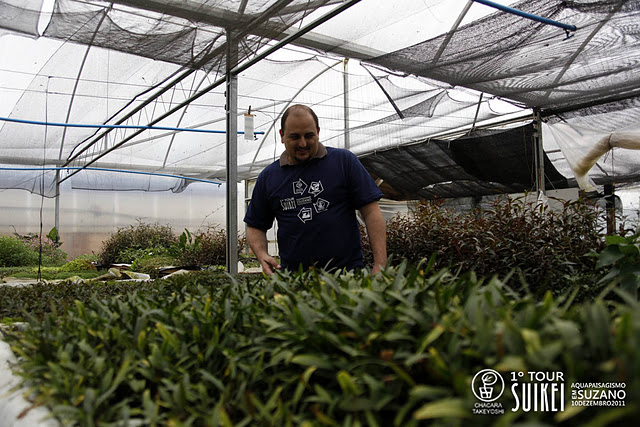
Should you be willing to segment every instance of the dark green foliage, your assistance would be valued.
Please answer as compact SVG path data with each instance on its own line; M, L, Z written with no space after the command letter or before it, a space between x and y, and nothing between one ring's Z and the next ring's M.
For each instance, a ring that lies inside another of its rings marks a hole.
M77 258L72 260L60 267L60 271L67 272L76 272L91 271L95 271L96 267L92 263L92 262L87 259L83 258Z
M116 295L120 295L135 291L143 291L152 287L149 283L123 282L95 283L78 285L68 281L54 283L39 283L27 286L0 286L0 317L23 318L27 312L40 319L51 312L53 306L57 307L58 311L63 312L67 308L74 305L75 300L88 302L94 294L99 298L108 298ZM100 272L94 272L86 276L97 276ZM68 277L79 273L64 273Z
M16 234L13 236L0 236L0 267L8 267L31 266L40 264L46 266L58 266L66 263L67 254L59 248L61 244L57 231L54 227L48 234L41 239L37 234L30 233L25 235Z
M599 255L597 263L597 268L610 268L609 273L600 281L604 283L611 281L619 283L620 287L630 294L637 297L640 286L640 229L633 234L626 237L614 235L605 237L607 246Z
M213 226L211 226L200 230L193 234L185 229L178 241L171 250L171 254L177 258L180 265L189 266L203 266L226 265L226 231ZM240 239L238 243L238 251L241 252L244 248L244 239Z
M178 262L174 257L164 255L166 256L152 256L140 259L133 263L131 267L132 271L138 272L140 273L149 274L151 278L159 278L159 270L164 267L175 266Z
M564 414L564 425L579 425L602 418L624 424L640 417L637 403L640 398L640 307L620 293L623 303L608 303L602 299L576 306L567 295L556 299L549 291L542 300L515 293L497 279L485 282L472 274L453 274L447 270L433 271L423 263L415 269L402 265L375 276L355 274L328 274L318 271L240 281L221 275L199 274L121 289L122 295L88 297L84 293L66 314L61 307L40 321L32 319L26 332L13 332L7 339L21 360L17 370L28 379L38 403L47 404L65 425L245 425L258 426L335 425L411 426L428 421L434 425L494 425L496 417L472 416L471 377L481 369L493 368L507 376L510 371L562 371L566 382L626 382L627 408L584 408ZM556 413L510 412L512 402L505 397L504 425L520 422L552 425Z
M27 244L17 238L5 236L0 236L0 267L11 267L37 265L38 261L38 254L30 249Z
M548 289L558 293L578 282L593 294L596 280L594 275L596 259L589 255L592 251L598 252L604 247L598 224L598 212L591 206L582 202L565 202L562 211L557 211L528 204L519 199L513 200L505 197L498 200L490 210L462 213L441 207L436 203L421 203L412 214L397 217L387 223L387 242L388 252L398 263L404 258L415 264L421 259L436 254L436 268L449 267L466 271L474 271L480 276L500 275L504 277L514 269L521 273L512 275L509 284L517 287L522 279L533 286L533 291L541 294ZM371 253L366 237L363 241L366 258L371 262Z
M226 231L213 226L192 233L186 230L178 237L174 235L170 227L156 224L146 224L140 221L136 225L120 228L104 242L99 256L102 264L129 263L138 265L142 262L148 266L156 261L146 261L151 258L167 260L171 257L175 259L168 264L187 266L203 266L226 265ZM243 251L245 244L245 239L241 238L238 243L238 252Z
M150 255L162 255L166 254L168 250L177 240L170 226L157 224L148 224L139 220L137 224L117 229L103 244L99 256L100 260L102 264L124 263L132 263L142 257Z

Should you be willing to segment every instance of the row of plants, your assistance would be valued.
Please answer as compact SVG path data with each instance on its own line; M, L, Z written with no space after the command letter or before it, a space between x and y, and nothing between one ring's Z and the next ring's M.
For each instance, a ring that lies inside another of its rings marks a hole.
M560 293L577 285L582 286L582 295L594 294L594 285L600 277L596 269L597 254L606 246L603 235L602 212L587 201L563 202L561 209L551 209L543 205L527 202L523 199L503 198L497 199L489 209L463 212L443 207L439 202L423 202L407 215L399 215L387 222L387 248L398 263L405 259L416 264L420 259L436 254L436 268L450 267L462 271L473 271L482 276L497 274L504 277L514 269L518 271L509 280L509 285L519 289L524 282L535 286L531 290L541 295L550 290L555 293ZM363 246L367 262L372 262L371 252L367 238L363 235ZM616 232L623 237L632 232L623 226Z
M509 285L517 288L521 280L536 284L535 292L543 293L548 289L559 292L579 282L587 294L597 277L595 256L604 246L601 212L587 202L564 202L562 210L553 210L540 205L526 203L521 199L498 198L490 210L461 212L445 208L436 202L422 202L410 214L399 215L387 222L387 250L397 262L405 259L415 264L421 259L436 254L437 268L449 267L484 275L497 274L505 276L514 268L520 273L511 277ZM132 264L134 270L157 277L159 268L169 265L190 266L198 267L224 265L226 257L226 231L215 227L206 227L193 233L186 229L178 237L169 225L149 224L139 220L135 224L119 228L109 236L93 259L94 263L103 266L120 263ZM39 240L36 235L0 237L0 268L21 265L38 265ZM54 228L43 241L44 266L62 266L67 256L59 249L60 241ZM363 232L363 245L367 265L372 262L368 240ZM243 253L246 242L243 237L239 242L239 253ZM623 238L630 232L623 227L617 233Z
M224 265L226 260L226 231L215 226L209 226L192 233L186 229L181 235L177 236L169 225L149 224L139 221L135 225L116 229L103 244L98 256L100 263L104 265L120 263L132 264L132 268L137 271L157 276L158 268L169 265L190 266L198 267ZM239 252L244 251L245 241L242 237L238 245Z
M636 299L615 285L618 277L593 300L575 303L579 289L556 296L547 290L542 298L512 289L496 276L485 280L473 274L434 268L434 259L411 266L405 262L377 274L312 271L264 277L260 275L241 278L207 272L144 283L108 283L89 290L89 286L57 288L70 294L62 301L45 300L49 287L12 288L0 287L1 305L14 298L33 302L27 306L29 327L5 336L20 361L14 368L34 397L34 405L47 405L63 425L234 426L340 425L345 426L488 425L509 425L517 422L541 424L594 425L631 422L640 416L640 307ZM501 417L473 415L472 410L477 402L471 387L474 373L489 367L509 378L512 372L563 372L566 386L564 411L513 411L515 399L508 390L499 401L507 410ZM625 382L625 408L571 406L570 383ZM615 261L610 265L624 266L628 259Z
M97 268L104 269L115 263L131 264L134 270L157 277L161 267L172 266L182 266L197 267L225 265L226 256L226 231L210 225L193 233L186 229L178 237L169 225L151 224L139 220L135 224L119 228L105 240L97 254L82 255L68 262L66 261L67 255L58 247L62 244L54 228L44 240L41 246L39 236L34 234L10 236L0 236L0 277L8 276L21 277L39 277L45 280L68 278L73 272L85 278L95 277L99 274L90 273ZM244 251L245 241L242 237L239 242L239 252ZM42 245L42 260L39 254Z

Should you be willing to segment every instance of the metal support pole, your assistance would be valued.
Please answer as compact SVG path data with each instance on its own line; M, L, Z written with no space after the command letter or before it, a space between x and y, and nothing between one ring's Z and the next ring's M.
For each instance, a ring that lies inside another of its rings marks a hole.
M344 102L344 127L345 149L350 150L350 137L349 130L350 132L349 117L349 86L348 65L349 59L345 57L344 62L343 84L343 88L344 96L343 94Z
M227 184L226 199L226 229L227 233L226 264L227 271L231 274L238 274L238 236L237 203L238 196L237 187L238 180L237 175L237 75L231 72L238 60L238 50L237 41L232 32L227 30L226 81L226 180Z
M542 124L539 110L535 109L534 112L534 132L533 134L535 159L536 173L536 189L539 196L544 195L545 191L544 161L544 154L542 136Z
M54 214L55 216L55 220L54 225L59 236L60 230L60 175L60 170L56 170L56 180L55 178L56 183L55 206L55 210Z

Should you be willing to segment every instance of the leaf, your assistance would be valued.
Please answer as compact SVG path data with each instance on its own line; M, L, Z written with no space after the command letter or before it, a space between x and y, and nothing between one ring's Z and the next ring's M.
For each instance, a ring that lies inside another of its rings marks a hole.
M157 322L156 327L162 336L163 338L169 345L172 348L176 351L179 349L179 345L178 340L175 335L170 332L166 326L159 322Z
M607 246L623 244L626 244L630 242L624 237L617 235L608 235L606 236L605 237L605 242Z
M447 398L423 405L422 407L415 411L413 415L414 419L420 420L442 418L468 418L470 415L470 410L465 405L463 400L459 398Z
M421 400L431 400L442 397L446 396L450 393L449 389L443 387L439 387L424 385L417 385L410 390L409 394L412 399Z
M291 361L293 363L305 366L316 366L320 368L327 369L332 369L333 367L332 363L328 360L322 357L312 354L300 354L302 355L297 355L292 358Z
M443 334L446 330L444 326L438 323L435 326L423 340L421 343L419 348L416 353L423 353L427 347Z
M600 268L612 265L626 256L621 253L617 246L609 246L603 250L600 254L599 258L596 264L596 268Z
M345 395L352 395L359 396L361 393L354 380L347 371L342 370L338 372L337 377L338 382L342 390Z

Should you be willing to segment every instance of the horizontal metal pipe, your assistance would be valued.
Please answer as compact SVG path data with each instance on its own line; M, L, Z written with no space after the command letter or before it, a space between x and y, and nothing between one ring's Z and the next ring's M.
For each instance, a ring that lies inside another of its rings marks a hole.
M551 25L570 31L576 31L577 27L573 25L566 24L522 11L487 0L472 0L478 3L480 3L503 11L509 13L524 17L532 20Z
M0 167L0 170L13 171L50 171L73 170L77 171L86 170L112 172L145 175L165 177L184 179L194 181L220 185L223 184L220 182L178 175L149 172L105 168L89 167L66 167L44 167L22 168Z
M0 121L4 121L25 124L65 127L88 128L128 129L159 130L182 131L192 132L225 134L227 131L219 130L213 130L190 128L186 128L143 125L105 125L83 124L49 122L48 122L0 117ZM254 134L263 134L264 132L260 131L258 132L254 132ZM244 131L238 131L237 134L244 134Z

